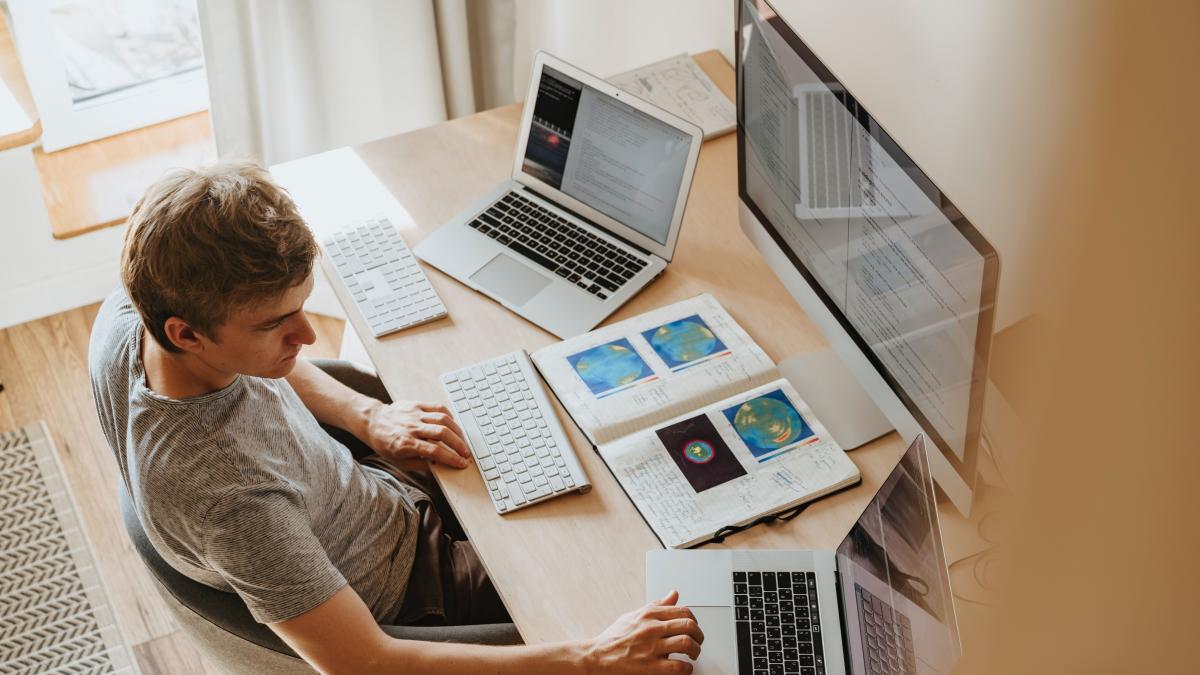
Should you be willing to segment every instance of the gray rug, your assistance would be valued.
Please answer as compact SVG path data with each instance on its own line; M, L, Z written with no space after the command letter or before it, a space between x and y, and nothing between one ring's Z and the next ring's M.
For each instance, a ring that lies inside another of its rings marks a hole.
M0 433L0 674L31 673L137 673L136 667L122 638L96 570L93 558L43 422L12 432Z

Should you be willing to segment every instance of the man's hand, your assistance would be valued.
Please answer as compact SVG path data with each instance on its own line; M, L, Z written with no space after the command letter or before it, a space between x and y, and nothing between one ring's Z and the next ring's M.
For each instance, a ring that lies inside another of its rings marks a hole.
M416 458L439 462L457 468L466 468L471 453L463 439L464 435L445 406L438 404L413 401L398 401L391 404L377 404L368 413L367 436L364 440L375 451L386 458L394 460Z
M676 653L684 654L693 659L698 658L704 637L692 612L687 607L675 606L679 594L673 590L668 596L622 616L600 635L588 642L586 650L587 672L630 674L653 673L692 673L692 665L687 662L668 659L670 655Z

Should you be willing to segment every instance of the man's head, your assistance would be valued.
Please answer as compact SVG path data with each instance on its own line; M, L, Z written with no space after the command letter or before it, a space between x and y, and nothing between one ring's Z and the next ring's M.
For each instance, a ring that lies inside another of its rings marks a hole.
M301 308L311 289L311 272L318 247L289 196L273 182L263 168L250 162L224 162L203 169L175 171L149 188L131 214L122 259L122 281L153 340L170 353L196 355L209 366L227 372L278 378L289 373L301 345L314 341L312 330Z

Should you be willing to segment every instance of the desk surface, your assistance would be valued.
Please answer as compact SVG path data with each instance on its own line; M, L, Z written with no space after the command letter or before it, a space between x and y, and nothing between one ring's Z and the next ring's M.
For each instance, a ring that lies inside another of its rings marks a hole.
M527 643L567 639L596 634L620 614L644 603L644 553L660 545L600 459L559 406L557 411L595 488L589 494L564 496L502 517L495 512L477 469L435 469L438 478ZM675 258L664 274L609 319L617 321L704 292L712 293L773 359L824 348L824 339L738 229L735 136L730 134L703 144ZM400 226L410 248L463 208L509 176L521 108L516 104L352 148L357 156L402 205L412 220ZM553 336L427 265L426 271L449 311L449 318L379 339L363 340L389 391L397 398L445 401L438 378L442 372L519 348L532 351L556 341ZM722 546L740 548L834 548L905 449L901 439L893 433L849 454L864 475L861 486L818 501L791 522L759 526L729 538ZM325 192L337 191L332 152L285 165L288 178L306 174ZM732 99L734 84L733 69L714 51L697 56L698 62ZM370 335L357 312L349 311L349 319L360 336ZM339 283L333 286L344 307L353 305ZM321 262L332 279L328 261Z

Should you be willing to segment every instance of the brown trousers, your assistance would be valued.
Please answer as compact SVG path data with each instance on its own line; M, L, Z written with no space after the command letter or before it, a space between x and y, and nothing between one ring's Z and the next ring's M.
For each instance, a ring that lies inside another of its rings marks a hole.
M405 484L418 490L422 495L414 500L421 518L415 559L404 601L393 623L404 625L459 625L509 623L511 619L474 548L467 538L432 474L426 466L398 468L375 456L362 462L383 469Z
M423 462L413 461L400 466L382 458L351 434L339 428L323 425L325 431L348 448L356 460L363 464L383 470L419 493L414 499L420 517L416 554L405 597L397 613L387 622L400 625L463 625L509 623L511 619L487 573L431 472ZM314 364L344 384L361 393L389 403L391 399L377 376L346 361L313 360Z

